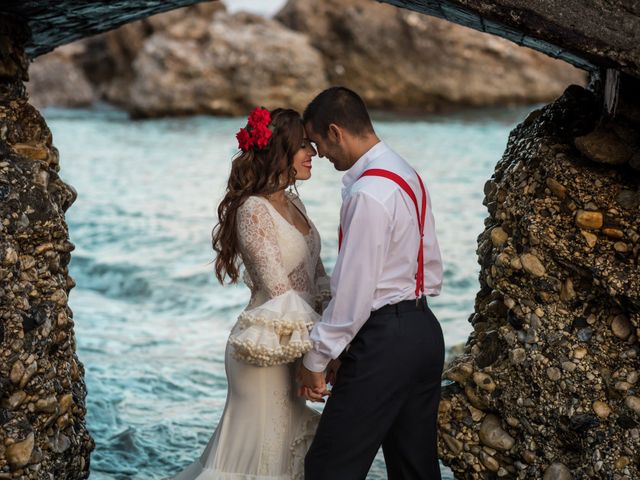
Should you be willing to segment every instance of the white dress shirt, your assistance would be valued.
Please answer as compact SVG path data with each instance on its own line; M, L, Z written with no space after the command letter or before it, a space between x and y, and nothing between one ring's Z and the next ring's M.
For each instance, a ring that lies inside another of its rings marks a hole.
M331 279L332 298L319 321L309 334L314 348L306 354L303 360L305 367L314 372L323 372L330 360L338 357L364 324L373 310L408 299L415 299L417 256L420 240L418 221L414 204L408 195L392 180L380 177L360 177L364 171L374 168L389 170L401 176L413 190L421 207L421 190L415 171L410 165L383 142L379 142L363 155L344 175L340 219L343 232L342 244ZM443 271L442 260L436 236L430 198L428 193L423 245L425 293L430 296L437 296L441 290ZM422 178L426 184L429 179Z

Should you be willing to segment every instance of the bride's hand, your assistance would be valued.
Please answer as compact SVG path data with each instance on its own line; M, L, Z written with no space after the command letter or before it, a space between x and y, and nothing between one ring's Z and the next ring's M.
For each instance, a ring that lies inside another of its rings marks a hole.
M304 365L300 364L297 374L297 378L301 386L299 391L299 395L311 401L318 402L324 402L322 397L331 394L326 388L326 384L322 372L313 372L304 367Z

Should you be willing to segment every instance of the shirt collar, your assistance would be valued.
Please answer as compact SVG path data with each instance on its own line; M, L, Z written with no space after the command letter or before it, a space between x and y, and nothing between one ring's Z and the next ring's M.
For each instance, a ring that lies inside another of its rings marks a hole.
M349 170L347 170L343 177L342 181L344 189L348 189L350 187L357 181L367 168L371 162L373 160L381 155L389 149L383 141L379 141L359 158Z

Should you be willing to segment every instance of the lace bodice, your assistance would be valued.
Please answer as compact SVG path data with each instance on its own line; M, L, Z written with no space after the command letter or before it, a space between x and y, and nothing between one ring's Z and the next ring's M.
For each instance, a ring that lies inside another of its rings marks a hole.
M244 280L251 290L251 299L247 307L240 315L229 338L235 358L260 366L276 365L293 361L311 348L308 332L315 322L319 321L322 308L330 296L329 280L325 273L320 257L320 238L316 228L306 215L306 210L298 196L287 194L289 198L307 219L310 226L309 232L305 236L284 218L265 198L257 196L248 197L237 212L237 224L240 254L245 268Z
M245 269L244 280L252 293L249 309L255 307L290 290L294 290L308 302L312 302L323 287L322 281L326 276L320 257L320 237L313 223L307 218L311 228L305 236L284 218L264 197L252 196L247 199L237 212L237 224L241 255ZM306 217L306 209L297 195L286 194L289 198Z

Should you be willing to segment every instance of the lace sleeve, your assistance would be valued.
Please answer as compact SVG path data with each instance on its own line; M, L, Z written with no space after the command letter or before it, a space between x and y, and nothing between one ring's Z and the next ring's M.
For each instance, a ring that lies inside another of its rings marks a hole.
M272 218L266 206L258 200L250 197L245 202L237 211L237 225L240 249L245 267L253 284L268 294L269 299L283 294L292 288L289 277L284 267L278 242L276 228Z
M269 366L292 362L311 349L311 344L308 333L313 324L319 320L319 316L294 288L285 269L278 241L276 227L266 205L254 198L249 198L239 210L237 220L240 249L245 266L253 284L268 294L269 300L256 307L242 312L228 340L233 349L232 355L237 359L258 366Z

